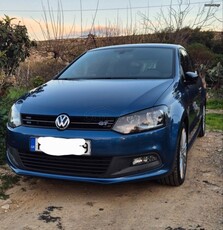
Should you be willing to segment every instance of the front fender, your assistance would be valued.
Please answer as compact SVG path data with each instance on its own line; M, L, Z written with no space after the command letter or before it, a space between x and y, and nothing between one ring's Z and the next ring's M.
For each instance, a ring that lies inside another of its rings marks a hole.
M172 104L170 112L171 113L170 117L172 118L171 121L171 128L170 130L171 140L170 144L172 149L174 150L174 155L173 153L174 158L172 161L172 169L173 169L176 156L177 156L178 146L180 134L181 128L183 123L185 123L188 132L188 122L187 113L184 108L179 102L176 102Z

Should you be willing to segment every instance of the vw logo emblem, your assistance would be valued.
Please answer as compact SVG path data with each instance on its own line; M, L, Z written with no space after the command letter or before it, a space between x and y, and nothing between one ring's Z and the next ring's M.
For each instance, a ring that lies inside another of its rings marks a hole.
M70 124L70 120L68 116L64 114L59 115L56 119L55 122L56 127L61 130L65 130L69 125Z

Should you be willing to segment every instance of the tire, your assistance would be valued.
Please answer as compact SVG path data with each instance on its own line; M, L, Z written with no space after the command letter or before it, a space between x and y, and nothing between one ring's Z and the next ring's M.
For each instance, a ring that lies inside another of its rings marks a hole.
M207 106L203 105L202 112L202 117L200 125L200 130L198 134L199 137L203 137L205 135L206 125L206 107Z
M187 155L188 151L187 142L187 134L185 124L183 124L181 128L180 135L178 143L177 153L175 158L174 167L174 168L171 174L159 180L158 182L165 185L178 186L182 185L185 179L186 174L187 162Z

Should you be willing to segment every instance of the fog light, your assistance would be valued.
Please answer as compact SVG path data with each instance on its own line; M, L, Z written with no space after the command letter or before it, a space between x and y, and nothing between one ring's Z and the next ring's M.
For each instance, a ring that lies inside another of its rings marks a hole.
M133 166L136 165L144 164L153 162L158 160L158 157L155 155L147 155L149 156L144 156L135 158L133 159L132 164Z

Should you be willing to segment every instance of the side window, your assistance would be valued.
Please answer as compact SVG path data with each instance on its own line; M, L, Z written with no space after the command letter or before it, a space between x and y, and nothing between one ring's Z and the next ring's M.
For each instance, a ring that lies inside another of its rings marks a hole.
M187 71L193 72L194 70L192 62L189 56L185 50L184 49L180 49L180 53L181 65L183 69L184 73L189 72Z
M181 51L180 49L180 60L181 66L183 70L184 73L186 68L185 65L185 58L182 52Z

